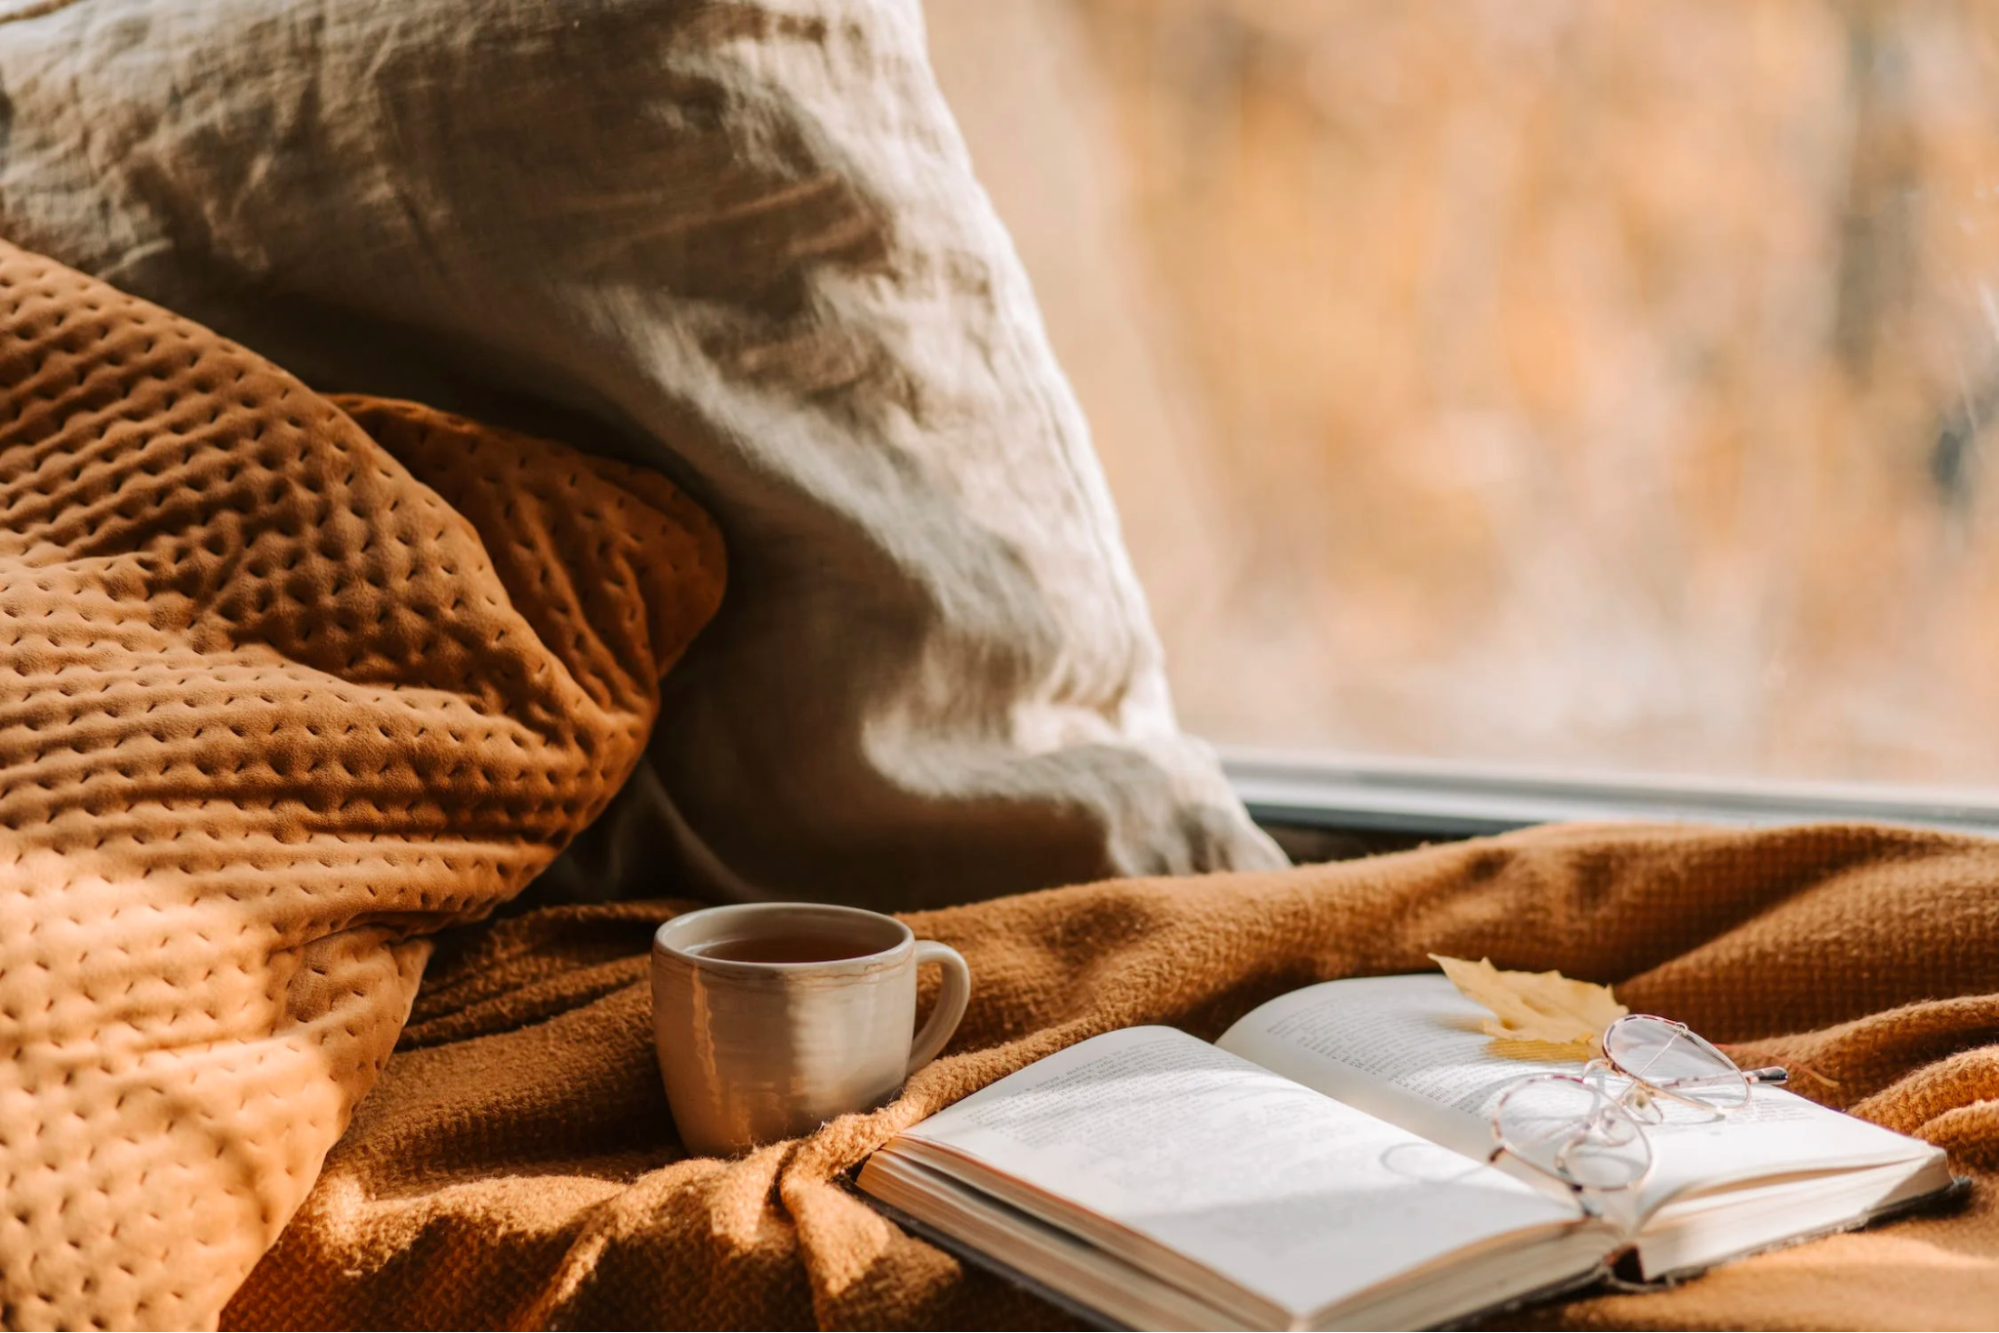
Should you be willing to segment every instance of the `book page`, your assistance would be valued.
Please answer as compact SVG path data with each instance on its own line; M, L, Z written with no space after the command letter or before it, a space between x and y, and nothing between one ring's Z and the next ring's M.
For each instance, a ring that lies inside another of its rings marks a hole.
M913 1140L973 1159L1039 1192L1068 1202L1192 1260L1295 1315L1303 1315L1454 1251L1526 1229L1561 1233L1577 1222L1577 1209L1173 1029L1154 1027L1107 1033L1016 1073L920 1124L897 1141Z
M1401 1125L1483 1162L1494 1146L1490 1114L1499 1098L1516 1080L1542 1072L1578 1073L1580 1065L1525 1061L1496 1054L1479 1025L1490 1013L1460 993L1441 973L1333 981L1282 996L1245 1016L1217 1044L1220 1048ZM1656 1164L1640 1202L1645 1212L1694 1189L1785 1173L1919 1159L1932 1151L1927 1145L1822 1107L1780 1089L1758 1086L1746 1107L1722 1119L1664 1102L1665 1123L1648 1126Z

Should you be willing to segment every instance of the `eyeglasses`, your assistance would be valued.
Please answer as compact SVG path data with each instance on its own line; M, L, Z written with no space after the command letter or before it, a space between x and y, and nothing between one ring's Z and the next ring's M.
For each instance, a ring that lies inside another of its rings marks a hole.
M1653 1149L1643 1127L1667 1119L1666 1103L1688 1107L1718 1119L1747 1106L1754 1084L1781 1084L1789 1076L1782 1066L1743 1070L1724 1053L1683 1024L1651 1015L1629 1015L1611 1024L1602 1035L1603 1057L1586 1065L1580 1074L1531 1075L1510 1087L1495 1105L1491 1119L1495 1145L1488 1160L1510 1156L1579 1192L1630 1190L1640 1185L1653 1169Z

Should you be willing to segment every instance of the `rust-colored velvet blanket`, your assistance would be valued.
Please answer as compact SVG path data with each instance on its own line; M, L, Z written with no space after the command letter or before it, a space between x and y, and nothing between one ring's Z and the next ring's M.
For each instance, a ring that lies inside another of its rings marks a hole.
M300 1211L226 1312L240 1326L664 1326L987 1327L1062 1323L1061 1314L896 1230L845 1188L842 1177L899 1127L1060 1046L1116 1026L1163 1021L1212 1037L1253 1004L1322 978L1423 969L1430 949L1612 982L1632 1006L1685 1019L1750 1059L1808 1066L1804 1093L1948 1147L1961 1171L1999 1168L1999 843L1879 827L1831 826L1767 832L1572 825L1290 872L1102 883L925 914L912 925L963 950L975 973L974 1004L949 1054L914 1078L898 1102L740 1161L686 1160L677 1148L650 1047L646 947L668 904L551 909L470 932L440 949L398 1050ZM1999 1213L1983 1174L1966 1209L1748 1259L1667 1293L1597 1297L1527 1312L1522 1323L1576 1327L1987 1327L1999 1311Z

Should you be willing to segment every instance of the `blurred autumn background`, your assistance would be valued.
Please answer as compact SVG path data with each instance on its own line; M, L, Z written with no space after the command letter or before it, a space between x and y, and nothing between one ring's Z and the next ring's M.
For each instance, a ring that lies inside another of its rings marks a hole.
M1999 781L1999 478L1988 464L1999 407L1999 6L1984 0L1439 0L927 0L933 55L982 177L1034 278L1052 339L1091 422L1166 647L1184 722L1221 743L1635 770L1971 785Z

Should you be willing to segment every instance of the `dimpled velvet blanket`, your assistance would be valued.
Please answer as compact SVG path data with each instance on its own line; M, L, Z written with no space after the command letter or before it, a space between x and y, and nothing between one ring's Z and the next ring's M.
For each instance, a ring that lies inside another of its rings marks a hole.
M203 328L24 251L0 244L0 1153L0 1326L208 1326L291 1215L398 1038L437 927L480 917L527 882L601 809L636 762L653 724L661 675L718 606L721 546L706 518L661 478L403 403L321 397L262 359Z
M459 933L440 948L399 1048L297 1216L226 1312L243 1327L983 1327L1060 1324L1062 1314L896 1229L850 1191L847 1175L897 1129L1061 1046L1116 1026L1168 1022L1210 1038L1263 999L1322 978L1426 969L1429 950L1612 982L1631 1006L1684 1019L1757 1063L1792 1062L1802 1093L1944 1146L1977 1181L1966 1207L1743 1260L1666 1293L1604 1296L1524 1311L1520 1323L1569 1327L1988 1327L1999 1308L1999 1209L1992 1200L1999 1139L1999 843L1863 825L1752 832L1677 827L1568 826L1292 871L1086 885L910 917L914 929L961 949L975 974L973 1005L951 1048L887 1107L735 1161L687 1159L677 1146L650 1045L648 937L674 904L554 908Z

